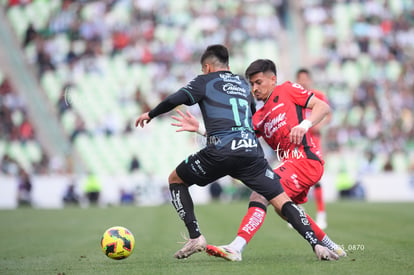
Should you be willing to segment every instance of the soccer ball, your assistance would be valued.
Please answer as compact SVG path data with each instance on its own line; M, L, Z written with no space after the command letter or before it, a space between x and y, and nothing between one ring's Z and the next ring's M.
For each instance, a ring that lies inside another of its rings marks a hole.
M106 230L103 235L101 239L101 247L105 255L112 259L119 260L129 257L132 253L134 249L135 244L135 240L133 235L127 228L120 226L115 226Z

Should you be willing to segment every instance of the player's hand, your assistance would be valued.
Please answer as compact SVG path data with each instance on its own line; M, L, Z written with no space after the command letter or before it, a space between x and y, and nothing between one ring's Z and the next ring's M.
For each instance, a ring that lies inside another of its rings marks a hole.
M146 125L147 124L151 121L151 117L150 119L148 112L145 113L141 114L137 119L135 123L135 127L138 127L138 124L142 129L144 126L146 121Z
M176 132L186 131L191 132L197 132L197 131L199 127L199 121L188 111L187 110L185 115L181 110L177 110L177 112L180 116L181 117L175 116L170 116L175 120L179 122L177 123L171 123L172 126L180 127Z
M312 127L312 122L309 120L305 119L298 125L292 128L290 134L290 142L291 142L297 145L301 144L302 141L304 136L308 130Z
M307 131L308 130L304 128L299 125L297 125L291 129L290 136L290 142L295 144L297 145L301 144L302 140L304 136Z

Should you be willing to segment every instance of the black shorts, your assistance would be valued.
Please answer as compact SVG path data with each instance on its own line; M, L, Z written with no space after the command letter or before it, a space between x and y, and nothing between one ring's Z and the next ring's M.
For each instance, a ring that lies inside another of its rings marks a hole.
M190 156L176 167L177 174L184 182L188 186L195 184L199 186L205 186L215 181L220 178L228 175L243 182L246 186L262 195L269 201L284 191L279 180L279 176L275 174L265 158L260 156L245 157L241 157L219 154L217 150L206 147L197 153Z

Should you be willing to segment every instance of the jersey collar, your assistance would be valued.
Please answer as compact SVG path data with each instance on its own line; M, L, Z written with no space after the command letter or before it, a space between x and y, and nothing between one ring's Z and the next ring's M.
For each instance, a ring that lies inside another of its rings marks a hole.
M271 96L274 90L272 90L269 94L265 101L264 102L265 105Z

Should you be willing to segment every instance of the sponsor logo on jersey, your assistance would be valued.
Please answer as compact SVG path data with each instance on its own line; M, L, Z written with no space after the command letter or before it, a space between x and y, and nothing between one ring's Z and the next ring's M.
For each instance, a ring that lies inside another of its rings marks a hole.
M260 115L260 120L257 124L257 127L261 127L259 126L262 125L270 114L277 109L284 106L284 103L281 103L279 104L274 107L268 112L264 115Z
M264 124L264 133L267 138L269 138L280 128L286 125L287 124L286 119L286 113L280 113L279 115Z
M246 96L247 93L245 88L239 86L232 83L225 83L227 84L223 85L223 91L224 91L228 94L235 94L243 96Z
M219 77L223 79L224 82L231 82L235 83L240 84L242 83L240 78L239 75L234 75L230 73L225 73L223 74L219 74Z
M280 143L278 143L278 144L275 150L274 150L277 156L277 159L280 161L285 159L294 158L298 159L305 158L304 154L303 156L303 151L299 150L300 149L296 146L294 150L292 151L289 150L291 149L285 150L280 148Z
M231 150L237 150L241 148L253 148L257 147L257 144L255 140L248 138L250 139L241 139L237 141L236 140L232 140L231 146Z

